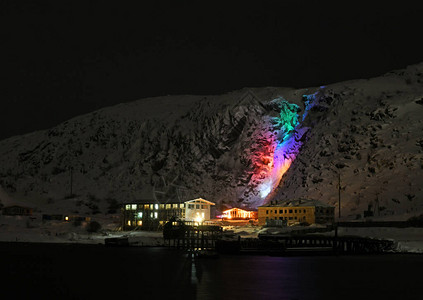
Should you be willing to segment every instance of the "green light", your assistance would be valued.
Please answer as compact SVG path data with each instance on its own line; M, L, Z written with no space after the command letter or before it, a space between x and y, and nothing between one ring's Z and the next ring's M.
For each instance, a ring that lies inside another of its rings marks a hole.
M278 103L280 108L279 117L274 118L275 125L277 130L281 130L282 132L283 140L292 132L299 123L298 120L298 113L297 113L300 109L298 105L283 100Z

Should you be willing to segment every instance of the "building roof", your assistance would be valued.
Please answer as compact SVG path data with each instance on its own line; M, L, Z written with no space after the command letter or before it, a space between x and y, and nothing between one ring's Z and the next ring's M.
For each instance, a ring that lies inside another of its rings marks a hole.
M130 201L124 201L123 204L174 204L185 203L200 202L212 205L214 205L216 204L212 202L204 199L202 198L199 198L195 199L186 201L182 201L171 199L164 201L159 201L152 199L138 199Z
M307 207L311 206L320 207L334 207L318 200L312 199L308 199L300 198L302 199L297 199L280 201L276 200L272 201L267 204L260 206L263 207Z
M123 204L175 204L184 203L184 201L174 200L159 201L152 199L135 199L137 200L128 201L124 201Z
M212 205L214 205L216 204L212 202L204 199L202 198L198 198L196 199L190 200L183 202L185 203L200 202Z
M32 209L34 208L26 206L18 205L12 205L8 206L4 206L2 209L4 210L6 209L17 208Z
M249 212L251 212L251 210L247 210L239 208L230 208L232 209L228 209L222 212L227 212L235 210Z

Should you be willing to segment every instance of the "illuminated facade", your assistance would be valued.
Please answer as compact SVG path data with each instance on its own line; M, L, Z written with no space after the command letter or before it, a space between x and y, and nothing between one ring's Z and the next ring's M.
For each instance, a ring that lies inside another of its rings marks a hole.
M230 209L223 211L222 218L225 219L256 219L257 217L257 212L244 210L239 208L234 208Z
M131 229L138 227L148 230L157 230L172 218L196 222L200 223L204 221L210 220L211 212L211 207L214 203L204 199L200 198L183 202L175 202L159 203L153 200L135 201L123 205L122 210L122 229Z
M256 167L256 171L252 178L254 182L259 182L258 191L261 199L264 200L279 184L283 176L290 167L292 163L295 159L303 143L303 135L310 129L301 124L305 119L309 111L318 104L319 98L318 92L308 95L303 95L303 99L305 108L301 118L299 114L301 110L299 106L289 102L280 97L271 101L271 105L278 108L279 116L271 119L271 127L264 130L264 140L262 143L261 149L256 152L257 154L253 160Z
M190 221L192 221L200 223L204 221L210 220L211 216L211 206L216 204L214 203L209 201L201 198L197 198L197 199L190 200L185 202L185 220Z
M328 224L334 222L335 208L336 207L328 205L317 200L301 199L294 200L290 200L281 202L276 201L272 201L269 204L258 207L258 217L259 225L266 225L266 220L286 220L288 225L296 223L321 224Z
M148 230L156 230L167 221L173 217L180 219L185 218L185 204L180 202L175 202L159 203L152 200L146 200L142 201L136 201L124 204L122 210L122 229L129 229L137 227L141 227Z

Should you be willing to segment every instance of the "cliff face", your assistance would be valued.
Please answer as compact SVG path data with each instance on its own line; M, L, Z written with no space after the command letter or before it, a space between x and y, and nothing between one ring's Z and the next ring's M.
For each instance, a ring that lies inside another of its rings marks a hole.
M297 90L285 88L263 88L245 89L219 96L174 96L145 99L104 109L69 120L51 129L0 141L0 184L10 197L40 203L60 203L71 199L90 208L95 204L102 213L111 202L130 201L143 198L162 200L202 197L218 203L218 208L226 206L255 207L274 197L285 199L301 196L315 198L331 204L338 203L338 172L341 177L343 213L350 216L360 213L370 205L380 214L397 214L422 210L423 141L421 117L423 113L423 65L420 64L373 79L344 82L323 87Z
M406 70L390 72L384 76L367 80L360 80L335 84L327 87L324 92L325 96L333 100L326 111L309 119L312 128L297 158L285 175L277 191L278 197L285 199L302 196L323 200L337 206L339 175L341 182L341 206L343 215L355 218L369 208L377 216L396 216L402 214L422 212L423 206L423 195L422 191L423 175L422 119L423 113L423 65L409 66Z

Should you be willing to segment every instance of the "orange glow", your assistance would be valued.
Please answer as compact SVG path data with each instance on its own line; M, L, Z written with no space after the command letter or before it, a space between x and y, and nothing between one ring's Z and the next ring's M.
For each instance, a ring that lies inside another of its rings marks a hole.
M249 219L254 218L254 212L250 211L248 211L238 208L234 208L223 211L222 216L225 219Z

